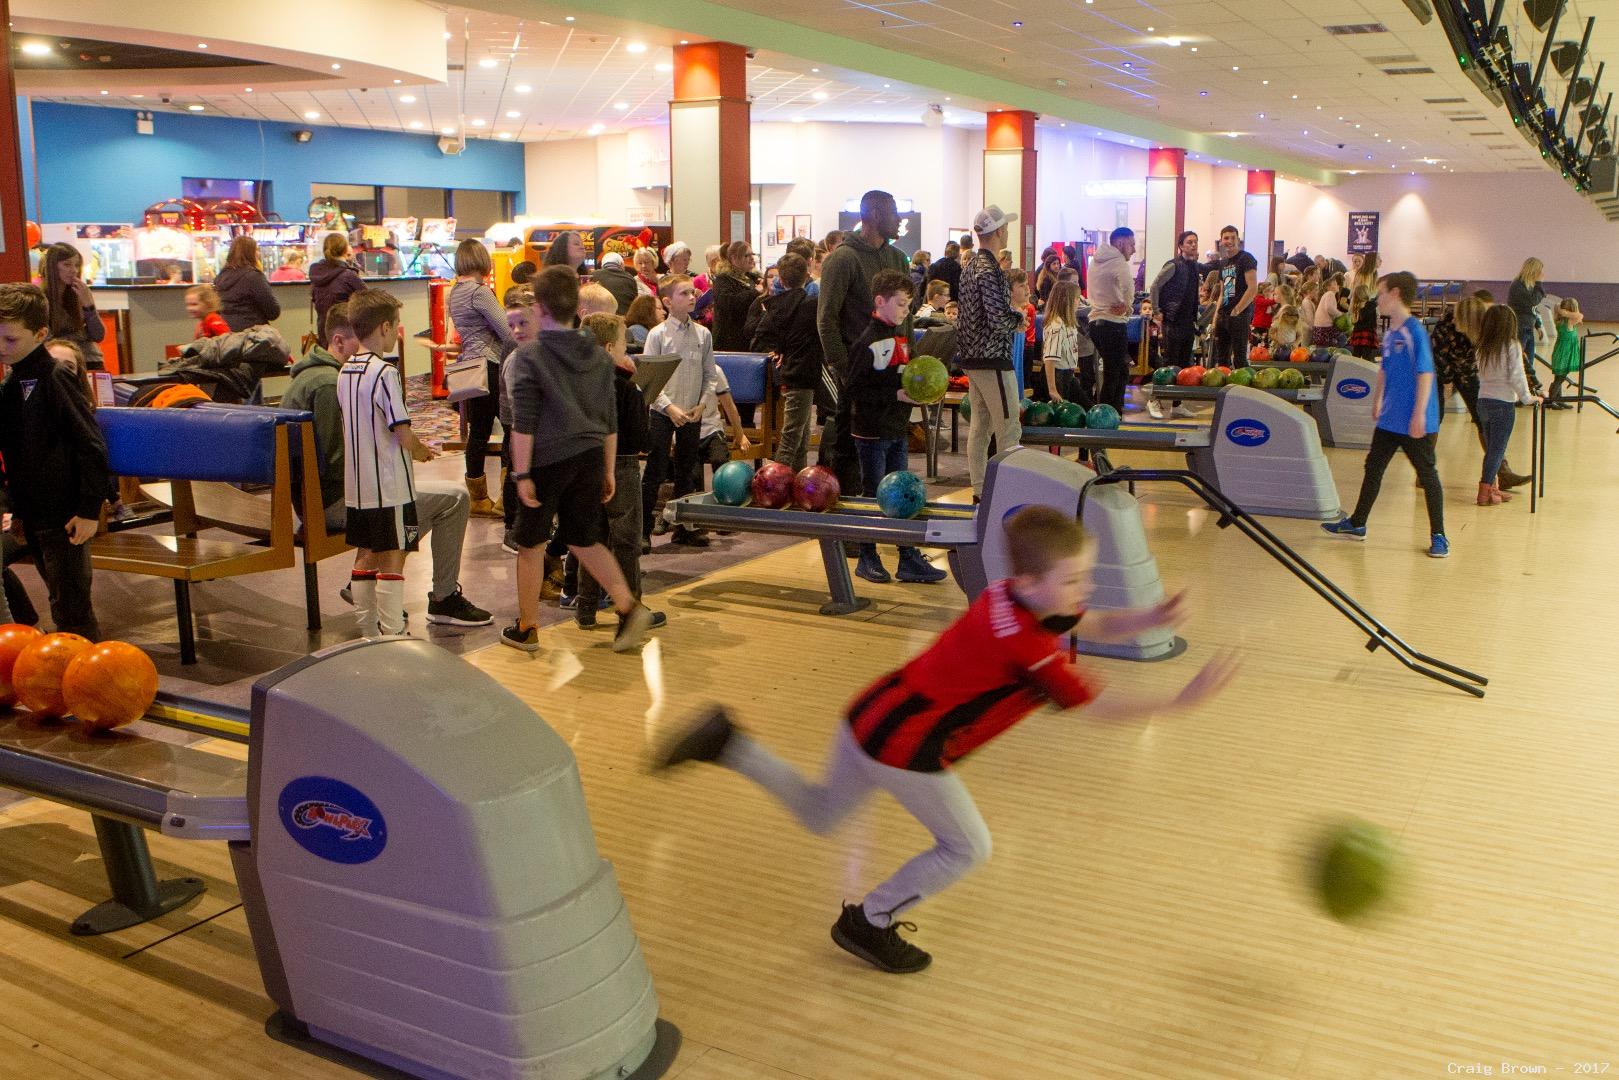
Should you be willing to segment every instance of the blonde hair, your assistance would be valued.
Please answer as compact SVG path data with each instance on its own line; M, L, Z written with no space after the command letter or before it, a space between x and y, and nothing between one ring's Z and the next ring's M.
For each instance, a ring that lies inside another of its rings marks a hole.
M1362 284L1356 286L1351 295L1350 314L1352 319L1358 319L1365 304L1372 300L1372 289L1366 285Z
M1285 305L1280 309L1273 322L1269 336L1274 343L1285 339L1300 345L1309 334L1297 306Z
M220 309L221 303L217 290L210 284L198 284L188 288L185 295L188 299L196 298L203 309L205 313L217 313Z
M1541 260L1535 257L1530 257L1525 260L1517 276L1518 280L1528 287L1533 287L1541 282L1544 272L1544 266Z
M617 315L617 301L613 294L603 286L595 283L590 283L579 288L578 313L581 318L598 313L609 313Z
M1573 297L1565 297L1559 303L1557 307L1558 321L1566 321L1562 319L1564 313L1572 314L1576 314L1580 313L1580 308L1577 299Z
M582 326L594 335L599 345L604 349L608 349L625 334L625 320L615 314L593 313L583 317Z
M1476 344L1479 339L1484 315L1490 305L1487 301L1475 296L1469 296L1459 301L1455 307L1454 322L1457 328L1470 343Z
M1077 283L1060 281L1052 287L1046 303L1045 324L1048 328L1054 325L1069 326L1076 326L1076 314L1080 291Z

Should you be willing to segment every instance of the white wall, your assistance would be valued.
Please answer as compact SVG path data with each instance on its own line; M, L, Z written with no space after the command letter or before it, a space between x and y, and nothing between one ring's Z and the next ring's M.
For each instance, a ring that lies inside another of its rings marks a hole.
M1318 188L1279 179L1277 234L1291 249L1302 242L1311 251L1342 257L1347 243L1348 211L1380 211L1380 263L1387 269L1406 269L1421 277L1453 277L1495 281L1511 280L1529 255L1540 257L1546 264L1546 280L1553 282L1619 282L1619 223L1609 222L1550 169L1496 174L1347 175L1337 188Z
M1185 164L1186 186L1186 205L1185 228L1198 232L1201 250L1206 253L1214 252L1220 230L1228 225L1243 226L1247 180L1246 169L1216 166L1188 160ZM1288 236L1278 220L1278 231L1284 239Z
M631 208L650 214L651 221L664 219L668 180L668 128L656 126L584 139L526 144L525 149L525 216L541 220L627 222Z
M1053 242L1078 241L1085 230L1110 232L1119 225L1117 203L1126 203L1125 225L1138 232L1138 249L1146 226L1146 198L1089 198L1085 193L1085 182L1107 180L1129 180L1144 183L1147 172L1147 151L1062 131L1037 129L1038 171L1036 254Z

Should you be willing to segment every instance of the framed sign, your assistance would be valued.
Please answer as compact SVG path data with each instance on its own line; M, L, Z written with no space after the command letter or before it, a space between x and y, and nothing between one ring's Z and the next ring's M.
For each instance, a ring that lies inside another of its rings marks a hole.
M1348 237L1347 252L1351 254L1366 254L1378 251L1378 236L1380 221L1380 212L1349 212L1348 217Z

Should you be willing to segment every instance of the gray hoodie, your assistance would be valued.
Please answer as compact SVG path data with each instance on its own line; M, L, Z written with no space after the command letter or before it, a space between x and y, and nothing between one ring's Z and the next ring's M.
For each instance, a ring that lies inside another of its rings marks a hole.
M613 362L588 331L577 330L542 331L536 340L520 347L503 364L504 387L516 431L535 437L534 449L529 468L546 466L603 446L607 437L617 433L616 397Z

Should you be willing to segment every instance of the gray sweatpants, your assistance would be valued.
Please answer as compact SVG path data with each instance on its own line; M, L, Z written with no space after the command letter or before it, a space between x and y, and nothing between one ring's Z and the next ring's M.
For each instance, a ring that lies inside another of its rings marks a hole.
M955 770L927 773L895 768L874 760L858 745L847 722L839 721L823 779L814 785L765 747L740 733L733 736L719 762L773 794L808 830L826 835L878 790L885 790L934 835L935 847L913 858L864 897L862 905L869 922L887 927L900 911L948 887L990 856L992 844L988 828Z
M445 600L454 594L458 586L464 540L470 513L469 495L463 486L449 482L421 481L416 484L417 517L421 534L430 539L433 564L433 581L430 599ZM328 532L342 533L345 522L345 508L341 499L325 508L325 522Z
M971 410L967 451L970 484L974 495L981 495L987 467L989 441L995 437L998 452L1004 452L1019 445L1022 433L1020 402L1015 375L1012 371L968 369L968 398Z

